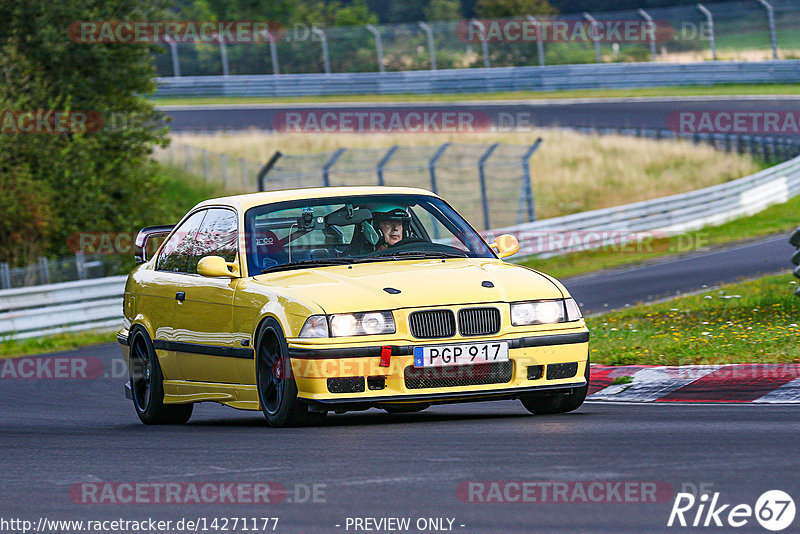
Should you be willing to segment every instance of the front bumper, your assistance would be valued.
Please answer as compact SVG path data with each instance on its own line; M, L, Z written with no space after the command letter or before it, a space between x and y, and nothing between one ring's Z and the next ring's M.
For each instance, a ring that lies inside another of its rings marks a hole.
M583 329L532 336L514 337L504 336L490 339L508 342L511 372L501 380L490 383L471 383L468 379L443 387L409 386L406 370L414 367L413 348L422 345L452 344L451 341L430 341L396 345L326 346L298 346L293 339L289 341L289 351L299 399L313 405L334 407L358 407L365 405L418 402L430 404L516 398L522 395L549 394L567 392L586 385L584 377L588 360L589 331ZM365 381L366 386L359 390L331 392L331 379L349 378ZM574 373L564 377L548 376L547 367L554 364L576 364ZM381 367L381 351L391 346L391 359L388 367ZM529 367L538 367L542 371L536 376L530 376ZM376 380L383 386L377 389L370 386L370 380ZM461 343L491 341L487 339L462 340ZM478 366L460 366L440 369L465 369Z

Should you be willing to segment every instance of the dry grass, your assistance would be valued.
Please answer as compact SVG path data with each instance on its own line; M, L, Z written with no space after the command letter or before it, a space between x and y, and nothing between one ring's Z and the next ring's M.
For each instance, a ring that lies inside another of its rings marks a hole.
M256 161L266 161L277 149L284 153L295 154L329 151L340 147L359 148L376 148L396 145L432 145L449 142L529 144L540 135L545 141L530 161L538 216L544 218L612 206L684 192L727 181L756 172L760 168L750 157L719 152L706 145L695 145L682 141L659 141L621 136L590 136L569 131L549 129L522 133L430 134L342 134L334 135L312 134L276 134L263 132L221 133L210 135L191 135L173 134L173 141Z
M772 49L746 49L742 50L728 49L717 49L717 59L723 61L744 61L755 62L769 60L773 60ZM710 50L698 50L696 51L672 52L661 51L656 60L660 62L679 63L695 63L712 60L712 56ZM797 59L800 55L800 50L781 48L778 51L778 59Z

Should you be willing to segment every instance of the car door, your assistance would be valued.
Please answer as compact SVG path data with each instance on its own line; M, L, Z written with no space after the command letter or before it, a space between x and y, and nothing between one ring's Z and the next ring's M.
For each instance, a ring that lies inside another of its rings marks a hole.
M176 300L176 289L187 276L186 272L195 236L207 212L203 210L191 214L183 220L167 239L161 248L155 262L155 269L139 270L139 293L131 297L141 300L136 307L152 327L154 345L158 353L163 374L166 380L179 379L183 376L175 353L170 347L170 343L174 341L175 329L174 322L178 304Z
M183 294L178 301L173 323L175 327L176 352L184 380L219 383L239 383L238 360L252 360L252 350L242 345L242 336L233 332L233 301L238 279L205 277L197 274L197 265L202 258L209 256L220 256L229 262L238 261L238 216L232 208L209 208L197 232L187 267L187 276L182 281L180 290Z

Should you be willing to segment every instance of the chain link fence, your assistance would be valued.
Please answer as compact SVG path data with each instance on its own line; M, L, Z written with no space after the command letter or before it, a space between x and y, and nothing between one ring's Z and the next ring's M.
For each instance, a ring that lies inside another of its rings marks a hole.
M460 213L481 230L535 220L535 207L531 183L530 159L540 144L540 139L531 145L450 143L428 146L396 146L378 149L339 149L334 151L304 155L281 155L261 180L259 190L284 189L288 187L309 187L377 185L418 187L430 190L448 199Z
M100 278L117 273L114 265L109 265L109 256L101 254L86 255L79 253L72 256L56 259L50 259L42 256L36 264L18 268L10 268L8 263L0 263L0 289L6 289L89 279Z
M176 143L155 153L156 159L202 177L208 182L220 183L232 192L250 192L312 187L375 185L421 187L435 192L453 201L455 207L478 227L485 229L535 220L535 207L531 183L530 160L542 140L529 145L448 143L428 146L394 146L387 148L341 148L331 151L306 154L275 154L269 162L255 162Z
M165 44L165 53L156 55L157 72L163 77L176 76L287 74L338 72L375 72L592 63L653 61L692 62L714 59L758 60L800 58L800 4L794 0L743 1L608 12L563 14L551 17L372 25L322 28L307 24L298 24L277 33L274 42L243 43L207 42Z
M536 177L535 152L541 140L529 145L448 143L428 146L395 146L387 148L361 149L341 148L333 151L307 154L276 154L267 162L259 162L176 143L155 152L154 157L159 161L204 178L205 182L220 184L232 194L295 188L353 185L385 185L420 187L436 192L445 198L479 230L504 227L537 220L533 184ZM41 258L38 263L22 268L10 268L8 264L0 263L0 289L88 279L120 274L130 269L131 254L79 254L57 259ZM691 142L710 144L718 150L749 154L762 161L774 164L800 155L800 138L725 134L677 134L670 130L631 128L599 128L588 126L570 128L589 135L622 135L660 139L683 139Z

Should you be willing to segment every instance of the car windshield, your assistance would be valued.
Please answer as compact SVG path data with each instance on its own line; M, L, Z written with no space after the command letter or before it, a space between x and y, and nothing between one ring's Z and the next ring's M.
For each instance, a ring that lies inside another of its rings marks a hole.
M476 258L494 258L494 254L482 238L445 202L438 198L424 195L370 195L298 200L264 205L249 209L245 217L248 267L251 274L312 266L423 258L469 257Z

